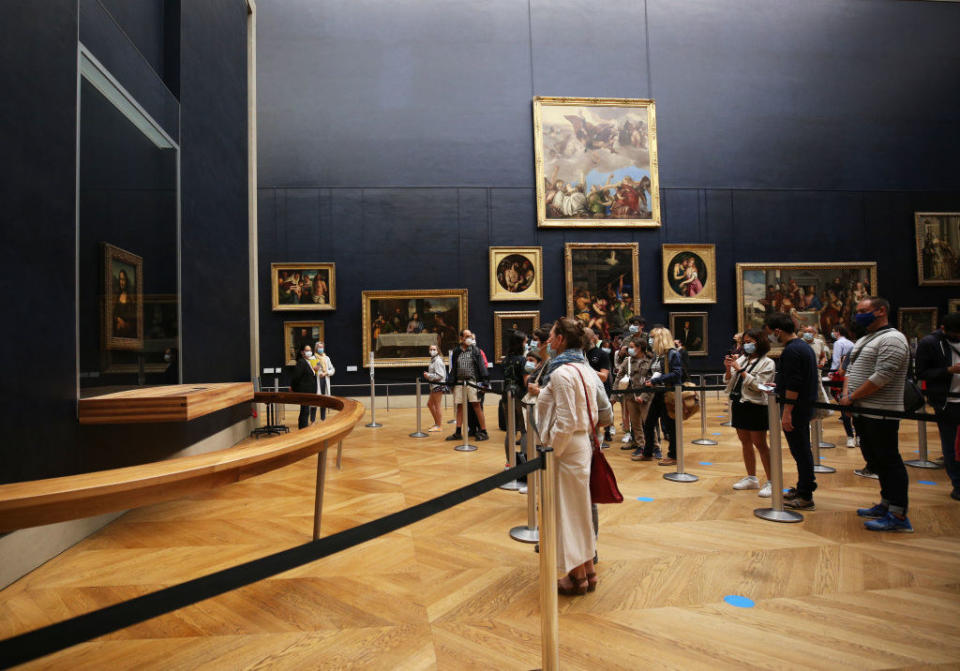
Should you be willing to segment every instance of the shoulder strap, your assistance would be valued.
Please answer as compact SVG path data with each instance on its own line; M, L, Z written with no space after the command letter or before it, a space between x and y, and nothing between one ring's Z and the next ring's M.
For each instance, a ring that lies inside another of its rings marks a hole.
M590 396L581 371L576 366L571 363L563 365L571 365L580 378L584 390L588 413L588 421L589 419L591 429L590 436L591 443L594 449L598 449L598 446L596 442L596 427L592 418L592 409L590 401Z

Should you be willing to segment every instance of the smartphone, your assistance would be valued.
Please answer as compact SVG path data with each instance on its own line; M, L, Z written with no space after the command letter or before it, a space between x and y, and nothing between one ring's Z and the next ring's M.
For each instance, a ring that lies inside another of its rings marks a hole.
M774 385L762 384L757 384L758 388L765 392L771 392L775 391L776 387Z

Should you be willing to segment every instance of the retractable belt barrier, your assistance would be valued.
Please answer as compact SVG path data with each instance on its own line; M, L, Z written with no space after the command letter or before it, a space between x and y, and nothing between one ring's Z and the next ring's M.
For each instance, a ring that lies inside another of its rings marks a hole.
M853 405L843 406L836 404L816 401L808 403L809 407L833 410L858 415L867 415L875 417L894 419L903 419L921 421L937 421L936 415L928 413L898 411L866 407ZM778 395L775 400L781 405L794 405L798 402Z
M342 551L420 521L493 490L505 483L544 468L547 461L542 453L537 458L417 505L341 532L198 578L137 597L0 641L0 669L16 666L227 592L279 574Z

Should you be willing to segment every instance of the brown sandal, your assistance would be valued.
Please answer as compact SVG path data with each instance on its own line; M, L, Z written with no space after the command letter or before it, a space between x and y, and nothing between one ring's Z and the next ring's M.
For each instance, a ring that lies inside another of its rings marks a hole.
M557 586L558 590L558 594L567 596L582 595L586 594L589 589L589 582L587 578L580 579L576 577L572 571L568 575L568 576L573 584L571 588L566 588L558 581Z
M587 573L586 577L588 584L587 592L595 592L598 581L595 571L594 573Z

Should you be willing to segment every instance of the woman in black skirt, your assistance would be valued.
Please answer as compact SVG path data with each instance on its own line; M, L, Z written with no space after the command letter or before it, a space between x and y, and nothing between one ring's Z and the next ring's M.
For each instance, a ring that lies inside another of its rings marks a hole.
M742 445L743 459L748 475L733 485L735 490L759 489L759 497L771 497L769 450L766 438L769 426L766 393L760 389L760 385L772 385L775 377L775 364L767 355L770 347L769 342L758 329L750 329L743 334L742 343L743 352L739 357L733 354L724 359L726 370L724 378L731 401L732 425L736 430ZM761 487L756 474L756 460L754 449L758 452L767 478L765 486Z

